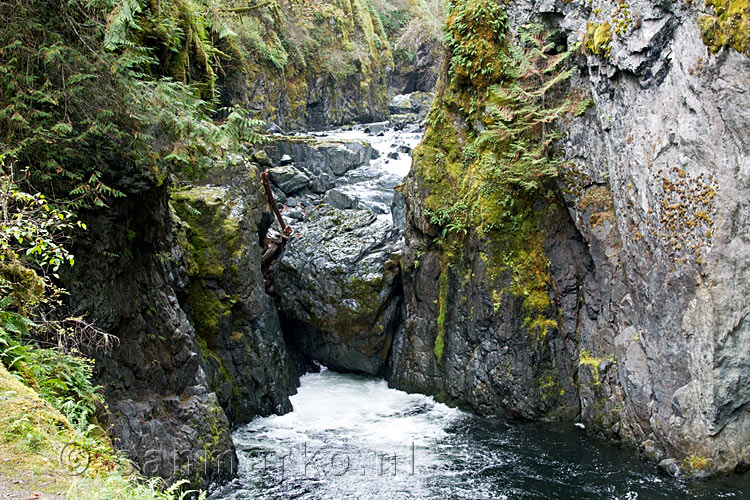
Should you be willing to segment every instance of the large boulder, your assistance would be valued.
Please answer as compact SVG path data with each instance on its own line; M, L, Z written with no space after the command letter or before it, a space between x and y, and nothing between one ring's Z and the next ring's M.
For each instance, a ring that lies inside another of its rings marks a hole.
M294 195L310 187L312 182L309 177L291 164L270 168L269 175L271 180L281 191L287 195Z
M372 155L371 145L367 141L349 140L331 140L309 136L277 138L265 148L273 163L278 164L285 155L290 156L298 169L303 170L312 181L311 189L317 193L321 193L335 186L336 178L341 177L349 171L369 163Z
M400 293L400 279L397 250L397 241L390 220L377 217L365 210L339 210L325 205L314 212L299 233L291 238L277 264L274 285L280 296L280 310L286 333L303 353L336 370L374 374L382 373L399 315Z

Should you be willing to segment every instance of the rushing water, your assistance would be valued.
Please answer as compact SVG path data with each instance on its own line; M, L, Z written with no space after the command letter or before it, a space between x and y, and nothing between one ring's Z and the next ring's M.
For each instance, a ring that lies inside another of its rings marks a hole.
M294 411L286 415L258 418L233 434L240 462L238 479L213 493L211 500L270 499L334 500L339 499L485 499L520 498L601 499L748 498L750 489L747 479L735 478L698 483L686 483L660 475L656 469L642 462L629 451L585 438L584 431L571 424L524 424L474 416L436 402L430 397L389 389L383 380L361 376L339 374L324 369L321 373L304 375L298 393L291 398Z

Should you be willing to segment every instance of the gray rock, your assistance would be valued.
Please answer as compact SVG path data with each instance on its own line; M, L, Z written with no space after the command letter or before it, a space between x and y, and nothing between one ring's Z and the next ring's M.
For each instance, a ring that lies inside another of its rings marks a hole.
M742 214L750 214L750 94L743 89L750 73L748 58L730 49L711 54L703 43L699 27L700 5L683 2L650 2L635 0L627 4L634 21L622 35L612 36L609 56L584 53L570 86L594 99L593 109L564 125L563 153L573 166L558 176L559 195L565 207L548 207L556 220L545 219L538 231L549 263L550 299L558 313L557 325L540 344L529 343L525 332L523 305L507 294L498 302L491 290L507 290L509 277L499 273L494 281L486 268L494 246L468 234L465 249L466 268L446 270L441 253L431 250L437 232L423 212L427 182L412 171L406 183L405 323L396 335L388 378L395 387L434 394L482 412L521 415L531 418L580 417L590 431L635 445L651 439L666 456L681 457L697 454L703 471L731 471L750 462L750 379L745 375L750 368L750 219ZM584 39L589 23L602 24L617 17L615 3L592 11L584 2L523 1L508 3L508 17L514 29L543 15L570 47ZM442 273L449 273L442 361L432 351L437 336L438 284ZM476 126L452 115L456 129L471 129ZM558 396L550 407L550 387ZM494 242L508 237L498 230Z
M324 202L336 208L341 209L348 209L352 208L354 204L354 200L348 195L343 192L337 188L329 190L324 199Z
M271 161L267 154L264 150L259 150L254 152L252 157L254 161L263 167L271 167L272 165Z
M290 210L286 211L283 215L290 218L297 220L303 220L304 216L302 210L298 209L293 209L295 210Z
M392 216L393 226L399 231L404 231L406 215L405 199L401 191L397 190L394 196L390 207Z
M271 158L277 162L285 155L290 156L298 167L304 170L311 179L327 176L331 178L338 177L355 168L369 164L372 149L369 143L354 140L350 141L321 139L307 136L309 137L293 137L280 138L266 146L266 150Z
M259 231L269 223L255 165L241 163L234 167L209 171L211 186L175 189L171 210L167 185L127 193L127 197L111 200L107 210L87 212L85 222L97 238L78 242L75 251L80 264L61 276L70 292L70 310L88 314L103 329L121 339L110 355L95 354L97 379L108 406L113 444L150 476L160 476L171 482L186 478L194 488L229 479L236 472L237 461L229 430L255 416L291 410L288 397L295 389L297 378L284 344L277 314L265 292L260 267ZM128 258L102 258L105 248Z
M388 122L380 122L376 123L372 123L368 124L364 131L364 132L368 134L375 135L382 133L388 128Z
M284 166L292 164L293 160L292 159L288 154L284 154L279 160L279 164L280 166Z
M682 472L680 465L680 461L674 458L670 458L660 461L658 464L659 469L669 475L673 477L679 477Z
M389 105L389 112L392 114L404 114L412 112L412 108L410 100L410 96L407 94L401 94L393 97Z
M325 173L321 173L318 175L313 177L310 188L312 192L318 194L322 194L333 187L335 184L335 179L332 175Z
M389 105L389 110L392 115L414 115L413 121L418 121L424 118L429 110L431 104L434 99L434 93L418 92L419 91L408 94L403 94L394 96ZM406 120L412 121L411 117Z
M398 256L394 252L397 240L389 222L375 217L367 211L341 210L323 206L310 215L308 222L298 229L299 236L290 238L276 268L274 285L276 290L283 290L280 299L280 310L287 333L302 352L325 365L337 370L376 374L383 372L393 332L397 322L400 296Z
M298 193L310 187L312 182L308 176L292 165L288 164L284 166L274 167L268 170L271 181L288 196Z
M388 158L393 159L398 159L399 157L399 153L397 152L389 152L387 156Z
M271 122L267 128L266 131L270 134L284 134L284 130L278 125L275 123Z

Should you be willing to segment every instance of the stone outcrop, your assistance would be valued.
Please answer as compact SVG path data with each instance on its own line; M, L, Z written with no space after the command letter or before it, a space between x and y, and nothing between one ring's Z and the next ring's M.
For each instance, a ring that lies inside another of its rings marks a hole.
M337 177L343 176L347 172L363 165L368 164L372 155L372 148L368 142L354 140L348 141L327 139L309 136L299 136L295 137L277 137L266 148L270 160L275 164L279 164L283 156L287 155L292 158L297 169L302 169L311 180L311 190L315 193L323 193L335 186Z
M373 374L380 374L384 369L393 334L399 318L400 292L400 276L397 255L397 242L389 220L379 218L365 210L341 210L324 206L317 209L307 221L302 232L291 237L276 266L274 287L279 297L279 309L287 336L295 346L306 355L335 370Z
M171 222L166 186L152 187L129 193L127 197L112 204L108 210L90 215L85 219L90 231L98 237L80 245L75 251L80 264L73 269L74 275L65 277L74 310L87 311L98 327L118 337L120 344L107 356L97 356L96 381L102 386L109 411L108 417L114 444L136 462L146 474L161 476L170 480L185 478L198 485L230 477L236 466L235 450L229 434L229 422L209 384L205 366L194 330L179 300L179 294L187 285L187 278L180 264L184 257Z
M185 479L198 488L233 476L237 463L229 429L257 415L290 411L288 396L297 387L275 311L264 290L260 267L259 231L268 225L264 198L259 193L253 165L238 165L236 170L215 174L214 185L177 189L170 209L168 186L149 177L129 174L116 185L128 196L113 201L108 209L83 215L93 239L79 241L75 252L79 263L62 279L70 292L72 311L87 311L98 327L118 337L120 343L107 355L96 354L96 382L102 386L109 411L103 418L109 421L114 444L139 465L144 474L162 476L170 481Z
M573 88L592 97L593 105L582 117L566 121L560 147L572 166L559 174L554 201L526 199L535 224L525 249L540 260L519 274L523 281L540 275L546 292L538 297L546 311L538 324L514 293L510 275L492 265L498 248L503 255L520 233L469 234L461 248L464 261L457 263L447 250L433 244L439 230L425 212L425 202L435 185L426 175L427 150L440 140L430 128L406 184L406 255L404 259L405 323L396 336L388 376L392 386L435 394L440 398L484 412L535 418L569 418L578 414L589 430L609 438L634 443L653 461L671 458L672 469L699 475L712 471L744 470L750 463L750 390L746 378L750 329L748 220L748 133L750 98L744 84L750 74L749 58L726 47L714 54L703 42L699 25L702 4L629 1L627 11L611 3L593 11L585 2L515 1L506 6L512 30L530 21L542 21L559 30L558 43L582 43L583 51L574 57L579 71L570 79ZM435 105L460 136L475 127L451 103L446 87L449 78L445 75ZM462 143L442 141L446 156ZM543 254L528 251L537 243Z
M233 427L246 423L256 416L292 411L288 396L296 391L297 381L272 299L266 294L261 268L261 251L259 240L270 223L265 207L266 201L258 187L258 172L255 166L239 160L238 166L211 173L212 184L193 186L177 190L172 194L171 203L181 232L179 241L186 253L186 269L189 281L183 305L195 329L207 370L210 386L215 392Z

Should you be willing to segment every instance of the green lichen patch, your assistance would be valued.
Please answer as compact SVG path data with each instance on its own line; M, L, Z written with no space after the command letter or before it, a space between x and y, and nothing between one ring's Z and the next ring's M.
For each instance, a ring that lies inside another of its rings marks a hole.
M708 458L694 454L689 454L683 459L682 466L687 472L694 471L702 471L708 469L712 466L712 460Z
M448 305L449 279L449 271L450 267L445 265L440 275L439 280L438 313L437 322L437 334L433 351L438 360L442 359L444 348L445 327Z
M602 357L593 356L591 352L587 349L583 349L579 355L579 367L587 367L590 371L594 381L594 386L597 387L601 384L599 369L599 365L600 365L604 358Z
M229 215L230 207L223 190L211 187L195 187L185 190L174 192L171 197L171 205L176 214L186 226L183 242L187 247L188 252L187 259L188 274L192 277L211 278L219 279L223 276L228 258L237 257L240 250L239 241L239 224L237 219Z
M611 24L609 22L599 23L590 22L587 26L587 30L584 42L585 48L592 54L605 57L609 57L611 49L612 32Z
M715 8L715 14L703 16L699 19L699 25L704 43L714 52L724 47L731 47L743 54L750 56L750 0L707 0L706 5Z

